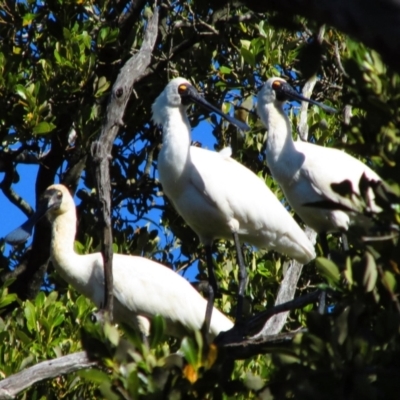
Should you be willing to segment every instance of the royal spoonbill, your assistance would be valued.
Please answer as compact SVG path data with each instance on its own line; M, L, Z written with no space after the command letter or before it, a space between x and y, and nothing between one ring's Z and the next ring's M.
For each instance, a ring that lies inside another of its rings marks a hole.
M176 337L181 337L188 332L201 329L205 318L207 302L191 285L188 281L170 269L158 263L142 257L114 254L113 259L113 274L115 303L114 308L114 319L127 324L145 334L143 327L149 327L147 320L158 314L166 320L166 333ZM73 198L65 186L58 184L49 187L45 192L40 202L36 213L24 224L6 236L5 240L12 244L20 243L28 239L36 222L47 213L52 225L51 258L54 267L63 278L80 293L89 298L99 307L104 299L104 280L103 261L101 253L95 253L84 255L78 255L74 250L74 242L76 231L76 212ZM211 338L215 337L219 332L229 330L233 325L232 321L218 310L214 308L209 330Z
M210 284L213 290L218 291L213 270L211 246L215 238L234 240L238 256L240 282L239 287L238 318L244 293L246 272L238 239L255 246L277 251L306 264L315 257L314 247L303 231L280 202L260 178L251 171L230 157L230 152L225 150L219 153L201 148L191 146L191 129L186 111L189 104L193 102L217 113L240 128L248 128L246 125L226 115L204 100L190 83L182 78L176 78L169 82L152 106L153 120L163 128L162 146L158 159L159 178L165 194L178 212L195 232L205 247ZM213 302L212 293L208 301Z
M347 231L352 220L351 216L361 213L360 179L375 183L380 182L381 178L372 170L359 160L338 149L324 147L303 141L293 141L290 121L283 109L284 103L290 99L301 101L307 101L321 107L329 112L336 112L332 108L303 96L293 89L287 82L280 78L270 78L259 91L257 108L258 114L268 132L266 148L266 155L267 163L275 180L279 183L289 203L302 220L319 234L325 252L327 251L326 232L343 232ZM373 211L379 211L374 202L373 190L369 189L362 195L367 195L367 206ZM341 195L338 189L342 185L350 189L353 194L349 196ZM325 203L328 208L322 208Z

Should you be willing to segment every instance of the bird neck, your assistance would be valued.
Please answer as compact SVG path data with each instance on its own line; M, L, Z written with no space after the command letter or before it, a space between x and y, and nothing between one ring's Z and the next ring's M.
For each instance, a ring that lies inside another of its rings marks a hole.
M51 259L54 267L64 280L72 286L79 292L85 296L90 298L97 304L94 297L96 289L94 286L89 284L97 261L101 256L97 253L82 255L77 254L74 249L74 243L76 232L76 211L74 207L63 214L56 216L52 223L51 255Z
M56 216L52 222L51 255L55 268L65 269L67 265L72 265L74 259L78 256L74 250L74 243L76 232L76 218L75 209L71 209L65 213Z
M294 142L292 136L290 121L289 119L281 107L271 103L262 108L260 117L264 123L268 130L267 145L267 157L274 160L286 153L293 153L295 150Z
M161 151L159 157L159 170L160 174L168 174L168 179L173 179L176 183L186 170L186 166L190 159L191 129L185 109L183 107L171 108L165 113L163 125L163 142Z

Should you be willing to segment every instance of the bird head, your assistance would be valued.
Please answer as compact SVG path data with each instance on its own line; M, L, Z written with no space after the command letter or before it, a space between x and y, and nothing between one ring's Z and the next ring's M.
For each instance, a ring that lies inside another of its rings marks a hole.
M169 109L182 107L187 108L189 103L183 105L182 99L180 95L180 87L184 88L192 86L186 79L178 77L170 81L161 93L156 99L152 106L153 121L157 124L162 125L165 120L165 112Z
M57 216L67 212L72 208L76 208L72 197L68 190L65 186L58 184L49 186L40 198L36 212L23 224L5 237L6 242L14 245L25 242L32 234L33 229L39 220L47 214L48 214L51 221Z
M75 204L73 199L68 189L63 185L59 184L55 184L48 187L41 197L40 202L40 207L43 213L42 216L48 214L50 221L57 216L65 213L72 209L75 209Z
M258 110L263 107L267 105L272 103L277 106L281 107L284 102L290 100L305 101L320 107L326 111L334 114L337 110L324 104L311 99L306 97L299 93L294 89L282 78L275 77L267 80L267 81L259 92L258 95L258 102L257 106Z
M185 109L191 104L194 103L209 111L216 113L240 129L246 131L250 129L246 124L224 113L204 99L204 98L185 78L176 78L171 80L160 95L156 99L152 106L153 120L156 124L163 125L167 116L168 110L179 107Z

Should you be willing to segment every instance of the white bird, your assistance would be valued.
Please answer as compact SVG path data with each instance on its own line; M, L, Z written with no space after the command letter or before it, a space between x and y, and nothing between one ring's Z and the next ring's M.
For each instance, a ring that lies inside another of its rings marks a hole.
M166 324L166 334L181 337L190 331L201 330L205 318L207 302L191 285L187 280L170 269L158 263L142 257L113 254L113 267L114 319L118 322L123 322L146 334L149 326L148 319L160 314L165 320ZM76 212L73 198L65 186L57 184L51 186L45 191L36 213L23 225L6 236L5 240L13 244L25 241L30 235L34 225L43 215L47 213L52 224L51 255L51 260L58 273L72 286L79 292L93 301L98 308L104 302L104 278L103 261L101 253L95 253L84 255L78 255L74 250L74 242L76 231ZM213 338L222 331L229 330L233 325L232 321L218 310L214 308L210 328L210 337Z
M322 246L327 250L326 233L338 231L343 232L347 231L354 216L362 211L363 203L359 187L361 178L373 185L382 181L380 177L372 170L360 161L344 152L337 149L324 147L303 141L293 141L290 121L283 109L284 103L291 98L300 101L306 101L319 106L330 112L337 111L332 108L305 97L295 91L287 82L280 78L270 78L259 92L257 108L258 114L268 132L266 151L267 163L275 180L279 183L289 203L304 222L320 234ZM380 211L374 202L374 195L371 188L367 188L363 194L367 198L366 205L371 211ZM348 192L348 196L339 193Z
M163 143L158 159L159 178L165 194L190 227L195 231L206 250L209 277L212 288L218 290L213 273L211 247L214 240L220 238L229 240L234 239L239 261L240 274L238 310L240 312L244 291L246 270L241 255L239 238L245 242L258 247L275 250L306 264L315 257L314 247L303 231L280 202L260 178L251 171L230 157L230 152L225 150L219 153L191 146L191 129L186 111L189 104L194 102L220 115L241 128L248 128L246 125L223 113L204 100L190 83L181 77L171 80L152 106L154 122L163 126Z

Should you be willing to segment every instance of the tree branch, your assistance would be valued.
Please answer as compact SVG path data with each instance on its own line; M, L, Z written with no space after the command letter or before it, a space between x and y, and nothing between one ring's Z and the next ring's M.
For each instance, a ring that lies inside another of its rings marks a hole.
M249 318L242 323L237 324L231 329L218 335L214 342L217 346L229 349L229 359L243 359L266 352L266 346L270 346L282 342L283 337L285 342L292 339L299 331L284 333L277 333L267 334L264 328L267 324L269 320L273 320L278 315L287 314L292 310L302 308L307 305L318 301L320 294L320 290L316 291L287 302L280 304L257 314ZM253 336L253 332L259 332L261 328L261 332Z
M99 140L93 143L91 151L96 170L97 193L99 202L99 207L102 211L101 219L103 235L102 246L102 253L104 265L105 283L105 295L104 308L112 319L113 311L112 248L111 215L111 195L110 172L110 165L112 145L119 131L119 127L123 125L123 118L126 106L130 97L134 83L142 77L151 60L151 56L158 32L158 11L156 8L153 15L148 23L144 39L140 50L128 60L121 70L113 86L110 99L107 108L106 118L100 134Z
M17 280L12 283L9 288L9 292L16 293L21 300L35 297L39 291L42 284L44 275L47 269L48 262L50 255L50 249L51 231L49 228L49 223L47 219L42 219L37 224L35 229L27 267L21 270ZM41 195L49 185L53 184L57 170L64 160L65 148L68 129L70 125L70 114L61 116L59 123L60 129L54 132L51 137L51 147L46 156L42 157L35 185L36 207Z
M82 351L61 357L52 360L44 361L24 370L23 370L0 381L0 399L13 399L21 392L35 383L46 379L50 379L82 369L94 366L98 363L90 360L86 352Z
M33 210L29 204L12 189L13 180L15 171L14 166L11 162L10 164L6 165L3 171L5 172L4 178L0 184L0 188L7 199L24 213L28 217L33 214Z

